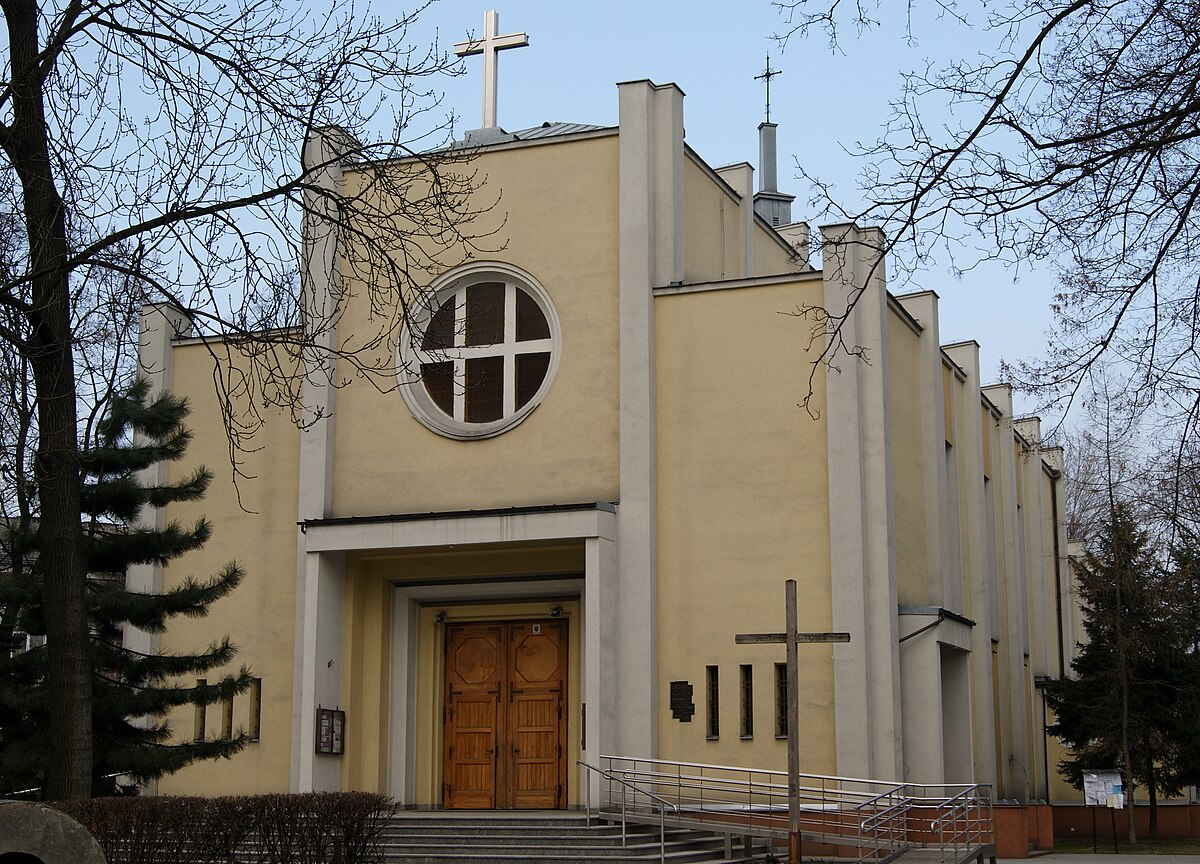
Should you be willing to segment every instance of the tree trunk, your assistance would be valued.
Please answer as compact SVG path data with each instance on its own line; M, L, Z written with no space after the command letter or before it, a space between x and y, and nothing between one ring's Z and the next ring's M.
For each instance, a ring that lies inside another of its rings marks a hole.
M36 387L38 434L35 469L40 509L37 537L46 613L50 746L48 750L43 797L57 801L91 796L91 652L85 591L85 567L81 516L77 418L69 284L66 266L68 249L63 200L55 184L43 98L44 74L38 67L37 4L32 0L0 0L7 23L12 74L12 126L4 130L3 146L19 179L28 233L31 282L30 334L27 352Z

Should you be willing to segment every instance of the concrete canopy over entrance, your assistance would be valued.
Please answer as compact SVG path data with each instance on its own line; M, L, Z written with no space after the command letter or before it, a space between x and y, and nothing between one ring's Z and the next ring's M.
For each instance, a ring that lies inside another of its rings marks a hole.
M615 707L617 655L644 648L617 634L616 505L589 504L483 512L307 521L301 534L305 577L297 593L297 705L292 774L293 789L377 788L409 806L438 806L441 802L440 752L444 627L446 621L519 621L562 616L569 624L567 804L582 798L574 760L614 749L619 733ZM354 704L357 716L347 716L347 756L342 758L313 753L315 709Z

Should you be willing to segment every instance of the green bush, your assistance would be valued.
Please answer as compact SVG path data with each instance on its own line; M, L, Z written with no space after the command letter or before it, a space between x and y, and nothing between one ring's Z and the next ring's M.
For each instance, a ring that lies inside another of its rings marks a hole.
M360 792L208 798L190 797L104 798L58 804L59 808L81 822L98 840L110 864L375 864L382 860L381 834L393 804L386 796Z

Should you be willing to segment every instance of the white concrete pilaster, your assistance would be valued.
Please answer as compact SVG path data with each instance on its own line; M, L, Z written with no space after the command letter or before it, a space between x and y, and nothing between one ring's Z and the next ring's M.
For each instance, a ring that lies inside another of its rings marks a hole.
M882 235L877 231L846 224L822 227L825 307L831 315L843 314L851 302L858 301L843 325L842 335L848 347L864 350L863 358L839 356L827 374L828 461L830 508L830 552L833 629L851 632L851 643L835 647L835 713L837 732L837 774L897 780L903 776L897 601L893 533L886 293Z
M753 167L748 163L742 162L716 169L716 173L740 195L738 215L740 238L739 248L738 273L732 278L750 278L754 276L754 257L753 250L754 228Z
M979 344L972 341L945 346L943 350L965 375L963 389L966 395L960 431L956 436L955 450L959 450L960 463L968 468L959 472L960 498L964 505L960 529L968 569L966 583L970 598L971 618L977 622L972 630L970 663L972 718L974 736L973 759L976 782L996 784L997 780L995 766L995 736L1000 732L993 727L994 712L991 643L993 638L999 638L992 626L994 618L987 557L987 532L992 529L987 525L983 471L984 460L982 415L978 397L980 381Z
M302 629L307 641L302 661L303 667L300 679L300 740L306 743L296 755L299 763L297 792L340 790L341 757L315 753L316 728L316 711L318 707L333 708L345 705L342 695L343 643L343 602L345 586L344 553L309 553L304 556L304 617Z
M310 187L304 194L301 281L303 320L308 346L303 355L302 419L298 492L298 521L328 517L332 503L334 387L330 384L337 367L332 352L337 343L337 327L342 293L340 284L337 211L343 188L342 163L357 145L342 129L330 127L315 130L305 143L302 156L304 168L310 173ZM294 791L340 788L340 777L313 761L316 701L340 703L341 642L336 645L337 656L319 649L320 635L313 628L336 611L339 634L344 597L343 558L309 554L303 530L297 530L297 555L291 770L290 788ZM332 659L338 675L338 692L330 690L329 675L317 667Z
M150 397L172 388L172 343L175 338L189 335L191 323L185 312L168 303L152 303L142 306L139 322L138 365L137 374L148 382ZM162 590L162 567L157 564L137 564L126 571L126 586L128 590L146 593L156 593ZM126 624L123 629L123 644L131 650L151 654L159 650L160 636ZM139 472L139 482L144 486L161 486L168 482L169 463L162 461ZM136 523L137 527L162 530L167 522L163 508L145 507L139 512ZM141 443L140 436L135 436L135 443Z
M583 600L583 658L585 727L583 761L600 768L600 755L621 754L617 740L619 720L616 709L618 698L617 662L620 651L615 635L618 631L616 590L618 570L617 544L609 537L589 537L585 542L585 594ZM581 769L583 773L580 778L581 794L589 795L593 807L601 804L601 787L599 774Z
M1005 611L1000 651L1001 687L1004 711L1003 750L1005 778L1002 783L1002 794L1024 804L1028 801L1033 771L1025 733L1027 704L1031 695L1026 682L1025 663L1029 652L1026 573L1017 497L1017 461L1014 444L1011 386L1003 384L984 387L981 392L1000 410L1001 417L995 429L997 437L997 459L993 461L996 509L1002 527L996 551L1002 562L1004 606Z
M958 563L948 558L945 537L949 520L945 458L944 397L942 383L943 367L939 337L938 297L933 291L897 297L898 302L922 327L918 349L920 369L919 391L922 432L921 445L924 463L925 541L928 566L928 603L962 614L963 610L960 569Z
M810 228L807 222L801 221L777 228L777 233L785 239L795 252L796 265L799 270L810 270Z
M615 662L617 683L614 748L624 755L654 756L657 750L656 551L655 425L655 328L653 287L683 280L683 92L673 85L658 86L644 80L619 84L619 187L620 499L617 515L617 588L618 652Z
M910 638L898 646L902 686L904 761L903 780L916 783L938 783L945 781L943 760L944 736L942 712L943 699L940 670L940 647L936 626ZM901 636L907 636L936 619L931 616L901 616Z

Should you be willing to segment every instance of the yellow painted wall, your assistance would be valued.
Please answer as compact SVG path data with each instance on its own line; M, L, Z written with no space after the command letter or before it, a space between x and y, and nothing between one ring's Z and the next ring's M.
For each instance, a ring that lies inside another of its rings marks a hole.
M898 603L921 606L929 603L928 558L925 513L926 508L924 482L925 462L921 405L920 338L890 305L888 315L888 356L891 421L893 510ZM928 466L928 470L937 470L937 466Z
M333 516L477 509L553 503L617 500L618 486L617 138L609 137L488 152L469 167L487 181L477 198L502 197L482 224L495 226L500 233L484 242L492 251L475 252L476 259L512 262L537 278L551 296L562 327L561 365L545 400L520 426L496 438L467 442L446 439L426 429L411 416L398 393L353 385L337 392L336 415L354 420L335 424ZM349 338L377 330L364 297L356 296L349 305L339 333ZM391 343L374 358L385 364L391 362ZM345 377L354 377L346 363L339 368ZM359 181L353 174L347 180L352 190Z
M684 244L685 248L684 281L691 283L737 278L742 275L740 261L741 236L738 199L728 191L727 187L707 172L692 159L684 157Z
M162 637L161 648L167 652L191 653L228 634L239 650L229 670L215 670L207 676L210 682L245 665L262 680L261 738L229 761L197 763L159 782L158 791L165 794L243 794L286 791L289 783L296 548L296 529L299 434L287 415L271 413L265 426L239 455L239 468L245 478L235 487L212 376L213 361L204 345L193 343L174 347L172 391L188 398L192 412L186 423L195 433L184 460L171 466L169 478L177 482L202 463L216 475L204 500L169 507L166 516L186 524L206 515L214 529L209 544L164 570L164 588L190 577L206 578L235 558L247 575L233 594L213 604L206 619L176 618ZM169 718L177 738L191 738L195 711L190 708L174 711ZM241 696L234 701L234 727L246 728L249 718L248 697ZM207 708L207 725L210 736L220 728L220 705Z
M754 273L759 276L774 275L797 271L798 263L793 252L782 244L775 234L756 222L753 229L754 239Z
M355 744L347 749L341 763L342 790L370 791L388 794L388 733L390 720L391 653L391 603L393 590L389 582L377 576L362 562L348 562L345 585L344 634L342 684L348 707L346 737Z
M774 738L774 663L784 661L784 646L737 646L735 634L784 628L784 580L798 579L801 630L828 630L831 625L826 426L800 408L810 368L807 326L778 312L822 300L820 276L790 283L658 297L657 301L657 585L658 593L659 753L662 758L761 767L786 768L785 742ZM803 770L831 774L835 767L832 649L828 646L805 647L802 659L801 724L804 731ZM754 665L754 740L739 740L738 665ZM704 676L708 665L720 666L721 738L706 741ZM692 682L697 714L687 724L671 718L666 698L672 679ZM824 416L824 374L819 368L813 410Z

